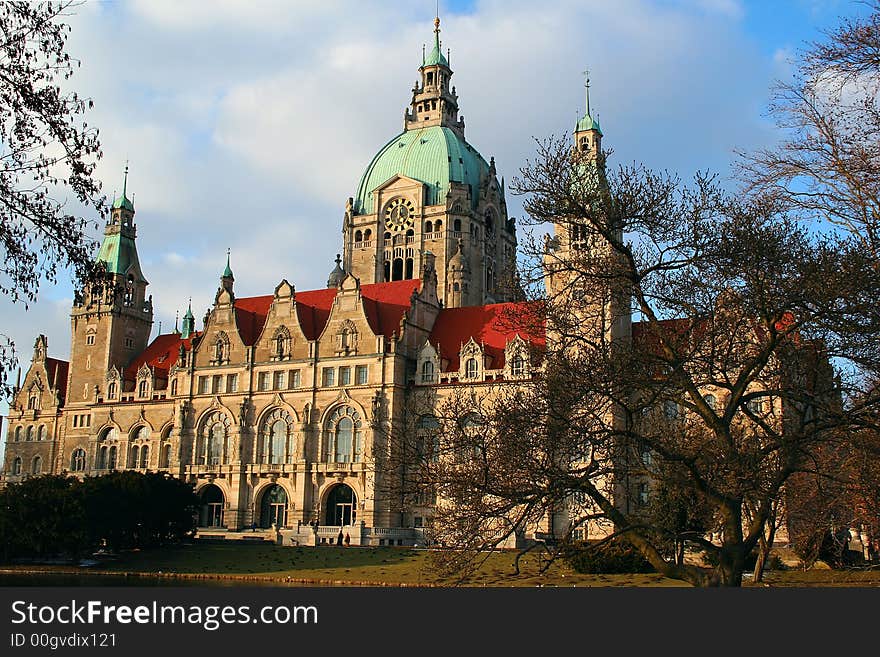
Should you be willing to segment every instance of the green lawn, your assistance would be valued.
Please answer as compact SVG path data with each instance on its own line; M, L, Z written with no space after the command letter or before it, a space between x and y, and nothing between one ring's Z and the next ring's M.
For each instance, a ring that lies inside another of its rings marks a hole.
M554 586L558 587L651 586L687 586L687 584L654 574L610 575L587 575L575 573L561 561L556 562L543 574L539 572L540 563L538 554L527 554L520 562L520 575L514 575L514 552L500 551L488 554L477 570L463 583L452 577L441 578L431 563L431 552L406 548L381 547L373 548L347 547L279 547L268 544L198 543L190 545L129 553L118 559L92 568L76 569L83 573L107 573L169 577L182 576L189 578L224 579L230 583L283 582L334 585L447 586L458 585L485 587ZM845 572L826 570L793 570L768 572L766 583L771 586L880 586L880 571ZM39 567L39 571L72 572L70 567ZM20 566L15 571L35 570L33 566Z

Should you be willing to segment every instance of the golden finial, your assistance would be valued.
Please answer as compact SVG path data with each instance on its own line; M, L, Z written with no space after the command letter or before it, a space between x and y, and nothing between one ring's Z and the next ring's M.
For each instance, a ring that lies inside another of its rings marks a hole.
M439 16L436 16L434 20L435 31L439 32L440 20Z

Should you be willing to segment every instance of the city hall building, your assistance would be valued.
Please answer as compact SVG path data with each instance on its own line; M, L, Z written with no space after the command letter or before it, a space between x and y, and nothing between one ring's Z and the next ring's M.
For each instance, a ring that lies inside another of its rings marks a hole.
M517 239L493 159L487 161L466 139L452 71L439 43L439 19L435 19L433 47L424 57L401 132L377 152L345 205L342 248L324 289L300 290L285 279L263 296L238 298L228 255L213 304L199 329L190 307L176 330L150 339L154 308L137 252L135 209L125 187L114 201L96 260L106 269L106 284L77 293L72 305L70 362L52 358L44 335L36 338L31 364L10 408L3 478L7 483L43 473L95 476L117 469L164 471L194 484L201 506L198 524L202 535L275 527L291 542L329 541L345 526L353 543L381 545L420 542L431 506L404 509L390 492L380 453L387 449L388 427L415 391L433 387L441 399L445 390L520 382L532 377L534 347L541 347L545 337L513 330L502 318L524 304L512 295ZM575 139L598 152L602 132L588 111L575 130Z

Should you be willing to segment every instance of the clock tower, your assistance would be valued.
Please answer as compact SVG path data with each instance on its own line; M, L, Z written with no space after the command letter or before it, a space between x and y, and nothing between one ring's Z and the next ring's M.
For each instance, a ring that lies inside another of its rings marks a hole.
M442 53L439 18L435 18L432 50L422 53L422 62L409 106L404 111L404 131L387 143L371 161L360 181L356 195L347 201L343 223L343 246L342 269L366 283L411 279L418 276L426 253L433 253L438 280L438 295L446 307L471 306L511 300L518 296L514 284L516 240L514 219L508 218L503 187L498 181L494 160L487 162L465 138L465 118L459 115L459 105L448 54ZM468 270L470 281L465 291L456 277Z

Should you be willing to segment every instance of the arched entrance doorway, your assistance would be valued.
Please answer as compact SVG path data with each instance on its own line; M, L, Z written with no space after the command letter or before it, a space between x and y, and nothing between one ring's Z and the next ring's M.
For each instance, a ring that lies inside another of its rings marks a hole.
M273 484L266 489L262 496L260 506L260 526L263 528L270 528L273 523L278 527L284 527L287 523L287 513L288 497L286 491L281 485Z
M338 484L329 491L325 507L326 511L326 524L334 526L349 525L353 524L356 519L356 498L353 489L347 485L343 484Z
M199 523L200 527L219 527L223 526L223 508L225 500L222 490L217 486L213 484L209 484L203 488L200 494L201 503Z

